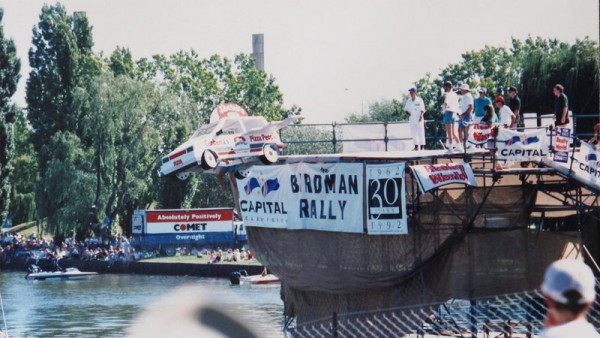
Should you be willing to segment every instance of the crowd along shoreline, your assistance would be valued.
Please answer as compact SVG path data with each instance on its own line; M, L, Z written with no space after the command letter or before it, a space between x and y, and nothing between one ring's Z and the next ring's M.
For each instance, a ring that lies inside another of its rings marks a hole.
M260 274L265 267L261 265L233 264L214 264L192 263L173 263L138 261L123 261L115 262L110 264L106 261L82 260L61 260L59 265L63 268L68 268L73 267L83 271L97 272L102 274L106 273L123 274L165 275L228 278L230 273L245 270L251 275ZM31 262L25 257L15 257L8 263L2 265L1 271L26 271L27 265Z

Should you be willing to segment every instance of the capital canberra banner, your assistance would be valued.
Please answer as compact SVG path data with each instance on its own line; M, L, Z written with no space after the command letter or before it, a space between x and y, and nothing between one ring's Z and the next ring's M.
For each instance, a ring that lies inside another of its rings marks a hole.
M585 142L581 143L580 151L574 153L572 167L572 175L577 177L590 185L600 189L600 150L596 149L591 145Z
M449 164L425 165L414 165L410 167L414 174L421 189L424 193L436 188L446 185L456 183L464 184L472 186L478 186L472 170L468 163L447 163Z
M292 229L303 229L327 231L363 233L364 215L364 191L363 164L357 163L295 163L297 164L266 166L252 166L250 176L237 181L240 198L240 207L245 225L250 226Z
M498 160L510 162L529 161L540 161L549 154L549 138L547 137L545 129L533 130L528 130L524 132L519 132L503 128L499 128L499 132L497 140L498 151L497 156Z

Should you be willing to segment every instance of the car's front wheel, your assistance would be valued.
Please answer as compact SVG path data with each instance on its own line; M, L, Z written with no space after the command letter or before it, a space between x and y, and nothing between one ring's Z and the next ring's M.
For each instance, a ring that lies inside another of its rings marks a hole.
M277 162L279 154L276 145L272 144L265 144L263 148L263 155L260 156L260 160L265 164L272 164Z
M178 179L183 181L184 180L188 179L190 175L190 172L180 172L176 174L176 176Z
M204 170L208 170L216 168L218 163L216 154L211 150L205 150L202 155L201 162L201 166Z

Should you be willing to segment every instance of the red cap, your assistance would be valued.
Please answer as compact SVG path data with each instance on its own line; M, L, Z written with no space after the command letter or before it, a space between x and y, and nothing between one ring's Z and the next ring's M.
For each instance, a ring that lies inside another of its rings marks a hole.
M504 97L501 96L497 96L495 100L495 102L500 102L504 104L504 101L505 103Z
M598 123L594 126L594 130L596 131L600 131L600 123Z

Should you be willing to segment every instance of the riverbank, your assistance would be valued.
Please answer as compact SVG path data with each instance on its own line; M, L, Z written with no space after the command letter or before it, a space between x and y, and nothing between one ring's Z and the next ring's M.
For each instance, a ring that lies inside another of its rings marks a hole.
M264 267L260 264L234 264L230 263L224 264L215 264L183 262L161 262L161 258L130 262L116 262L111 265L106 261L101 261L93 260L89 261L79 260L61 260L60 264L62 268L75 267L82 271L88 271L102 273L114 273L154 275L189 276L208 277L228 278L231 272L236 272L242 270L246 270L250 275L262 273ZM9 263L2 266L2 270L16 270L25 271L27 260L25 257L16 257Z

